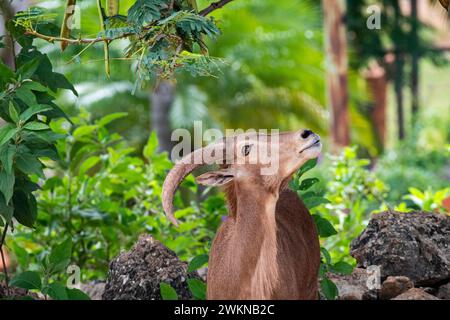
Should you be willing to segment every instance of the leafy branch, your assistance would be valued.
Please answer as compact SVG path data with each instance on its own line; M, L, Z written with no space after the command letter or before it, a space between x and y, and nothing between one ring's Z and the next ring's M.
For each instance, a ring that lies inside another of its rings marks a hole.
M52 43L57 42L62 42L73 45L89 44L107 41L110 42L116 40L127 38L138 35L140 40L146 36L144 35L140 35L135 31L125 32L117 36L113 37L106 37L102 36L95 38L69 38L61 36L58 37L42 34L31 28L25 31L25 35L29 35ZM205 17L214 11L221 8L233 0L223 0L214 3L202 10L198 12L198 15ZM149 24L142 28L142 31L147 31L154 27L158 23L155 21Z
M222 1L215 2L211 4L211 5L204 9L199 12L200 15L204 16L208 15L214 11L221 8L227 4L233 1L234 0L220 0Z
M61 42L63 49L68 45L90 45L100 42L104 43L104 58L106 75L110 76L110 65L109 44L115 40L127 38L130 42L124 53L125 58L129 59L135 57L138 62L136 69L137 78L136 87L143 81L155 76L160 79L172 78L175 72L180 69L184 69L194 75L211 75L218 64L208 57L208 50L204 37L214 39L219 36L220 32L214 19L206 16L225 5L232 0L213 2L208 7L200 11L197 10L197 2L193 0L168 1L164 0L137 0L129 9L126 16L120 15L116 6L106 13L100 0L96 0L100 24L100 34L95 38L71 38L66 26L67 14L64 18L63 29L59 36L46 35L40 29L43 23L51 24L42 10L33 8L16 16L13 23L24 28L24 34L32 38L38 38L52 43ZM68 1L67 5L75 3L75 1ZM76 57L86 50L83 49ZM196 53L198 47L200 52Z

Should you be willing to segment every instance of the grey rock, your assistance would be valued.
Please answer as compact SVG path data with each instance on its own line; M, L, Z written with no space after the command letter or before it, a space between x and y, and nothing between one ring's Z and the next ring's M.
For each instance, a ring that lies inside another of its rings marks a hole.
M389 276L406 276L412 280L416 286L433 286L450 278L450 216L441 214L422 212L411 212L407 213L393 212L384 212L379 214L375 214L362 234L352 241L350 253L357 261L358 267L365 268L370 265L379 265L381 269L381 275L384 280Z
M186 280L189 278L199 278L196 273L186 273L187 263L180 261L173 251L170 250L161 243L148 235L142 235L136 244L130 251L122 253L110 263L110 268L103 296L103 300L160 300L160 283L164 282L171 285L177 292L179 299L188 299L192 298L191 292L188 288Z
M393 300L439 300L438 298L426 292L421 288L413 288L392 299Z
M7 299L21 299L24 297L30 297L35 300L44 300L43 294L31 292L25 289L10 286L7 290L6 285L4 282L0 281L0 300Z
M207 276L208 268L206 267L201 267L203 268L199 268L197 271L198 274L201 279L206 282L207 280Z
M367 285L368 281L369 273L364 269L359 268L355 268L351 275L343 275L331 273L328 274L328 278L333 281L336 285L339 291L338 300L373 300L377 299L377 291L369 289Z
M95 282L84 283L80 285L80 290L87 294L90 298L92 300L101 300L105 290L105 287L106 283L101 281L93 281Z
M446 300L450 300L450 281L449 283L442 285L438 288L437 293L437 297L440 299Z

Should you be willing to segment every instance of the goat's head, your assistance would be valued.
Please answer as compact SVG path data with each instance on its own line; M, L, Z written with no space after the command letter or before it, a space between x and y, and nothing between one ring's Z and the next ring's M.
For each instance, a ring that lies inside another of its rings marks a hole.
M221 186L233 184L239 186L246 186L250 188L257 188L271 193L278 192L280 188L286 184L294 173L308 160L318 157L321 147L320 137L309 130L299 130L299 131L268 135L254 133L250 134L246 133L224 138L217 142L196 150L180 160L169 173L165 180L162 194L164 211L173 223L178 224L173 215L173 198L176 190L184 178L195 169L201 166L215 163L221 165L221 169L203 174L196 178L198 183L211 186Z

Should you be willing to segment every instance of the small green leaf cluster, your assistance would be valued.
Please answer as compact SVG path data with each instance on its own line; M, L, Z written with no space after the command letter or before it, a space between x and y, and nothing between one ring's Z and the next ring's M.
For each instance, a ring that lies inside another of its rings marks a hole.
M128 12L128 26L134 28L140 36L132 41L127 52L128 57L135 56L139 57L137 86L141 80L148 80L155 75L160 78L172 78L175 70L185 70L193 75L209 76L217 72L221 60L208 57L208 51L204 36L214 40L220 33L213 19L199 15L191 6L188 1L178 1L178 6L169 7L167 1L155 0L142 0L135 3ZM200 53L195 53L195 45L199 49ZM153 26L148 29L148 25Z
M66 270L71 260L72 246L72 242L69 237L67 240L54 246L49 254L45 255L38 271L25 271L14 276L9 283L10 286L30 290L36 293L40 293L45 299L48 297L55 300L89 300L89 297L84 293L78 289L68 287L60 281L57 280Z
M394 207L394 210L402 212L409 212L415 210L419 210L431 212L448 213L448 209L444 207L444 200L450 197L450 188L446 188L438 190L434 192L432 188L428 187L427 189L423 191L417 188L411 187L407 190L410 192L401 198L407 201L400 203ZM384 211L389 209L386 204L381 207L379 211Z
M339 260L343 259L351 264L353 260L349 255L349 250L350 242L360 234L367 224L370 218L370 214L379 208L384 203L388 190L386 186L369 167L371 161L367 159L362 159L357 156L357 147L348 147L343 149L340 154L329 156L327 160L327 165L329 169L329 180L326 185L325 195L331 202L321 207L321 212L324 218L329 220L339 233L335 236L326 240L324 245L329 249L334 260Z
M58 158L55 144L62 136L52 131L49 126L52 120L65 116L61 109L54 102L54 94L60 89L69 89L76 93L75 89L62 74L53 72L51 63L46 54L40 53L25 37L17 38L23 49L15 59L16 70L12 70L0 61L0 117L7 123L0 128L0 226L10 225L13 218L22 225L33 228L37 217L37 207L34 192L39 188L38 179L44 179L44 169L47 163ZM9 28L12 35L20 34L20 26L9 24Z

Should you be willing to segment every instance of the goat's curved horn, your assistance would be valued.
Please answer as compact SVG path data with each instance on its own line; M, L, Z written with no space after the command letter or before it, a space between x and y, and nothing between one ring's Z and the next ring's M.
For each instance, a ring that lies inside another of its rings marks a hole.
M163 184L162 197L162 203L164 211L171 222L177 226L178 226L178 222L173 214L173 202L174 194L185 177L197 168L207 164L211 164L216 161L223 160L223 152L219 155L214 155L212 161L206 162L204 161L205 155L210 155L213 150L224 150L224 142L217 142L200 149L194 151L180 160L169 172Z

